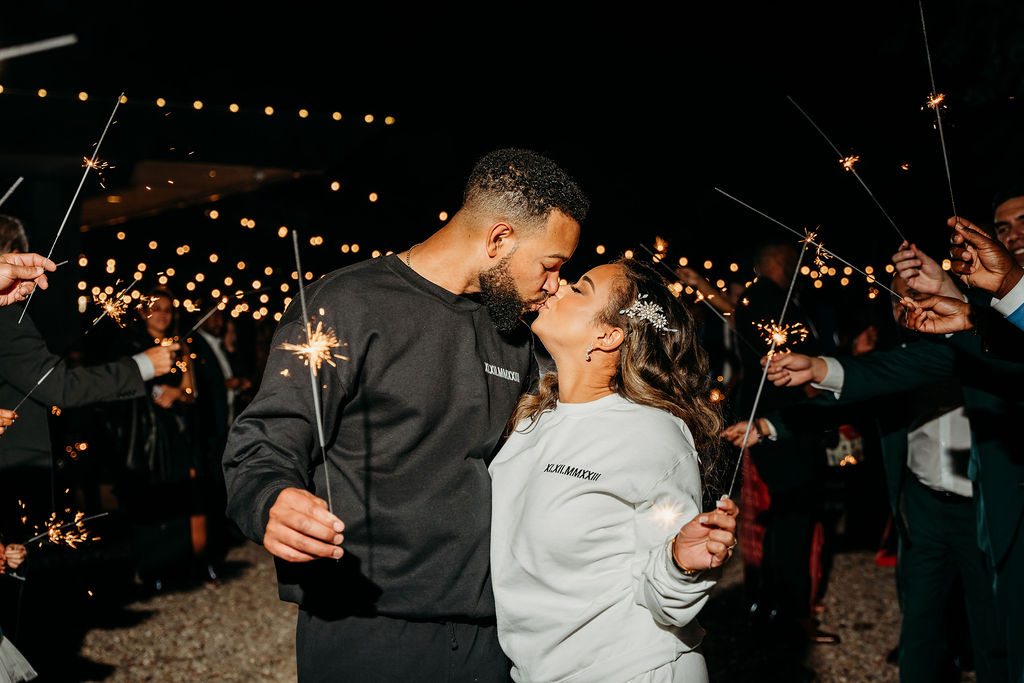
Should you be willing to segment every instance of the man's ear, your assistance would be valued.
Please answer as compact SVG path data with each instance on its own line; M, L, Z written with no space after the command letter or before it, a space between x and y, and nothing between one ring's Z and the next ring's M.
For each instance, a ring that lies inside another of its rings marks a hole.
M511 249L514 245L514 230L510 224L503 222L499 222L492 225L487 234L485 247L487 254L490 258L495 258L502 254L510 253Z
M621 327L611 327L605 331L604 335L598 339L598 343L595 347L605 351L613 351L620 347L624 341L625 337L625 333Z

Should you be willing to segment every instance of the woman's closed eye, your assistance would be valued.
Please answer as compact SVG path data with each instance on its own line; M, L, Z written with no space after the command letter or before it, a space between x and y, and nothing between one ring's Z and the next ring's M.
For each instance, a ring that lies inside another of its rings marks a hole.
M581 291L574 285L570 285L570 290L574 292L574 293L581 294Z

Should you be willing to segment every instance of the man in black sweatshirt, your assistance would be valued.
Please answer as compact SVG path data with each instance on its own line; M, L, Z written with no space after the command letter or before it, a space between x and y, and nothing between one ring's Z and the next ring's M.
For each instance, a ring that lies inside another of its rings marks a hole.
M537 375L530 333L519 317L557 291L559 269L574 251L588 203L576 184L552 161L526 150L496 150L479 161L468 180L462 208L441 230L403 253L367 261L333 272L307 289L309 322L294 301L280 321L260 392L231 428L224 460L229 514L249 537L263 544L276 557L280 597L300 604L297 632L298 673L300 681L508 680L509 668L497 642L489 569L490 483L487 469L516 401ZM321 394L326 464L321 454L308 368L301 357L280 347L306 342L306 322L333 331L343 343L317 370L316 385Z

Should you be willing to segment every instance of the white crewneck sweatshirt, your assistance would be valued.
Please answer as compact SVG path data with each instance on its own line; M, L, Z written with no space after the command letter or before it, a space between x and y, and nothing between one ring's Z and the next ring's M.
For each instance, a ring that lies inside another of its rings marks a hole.
M718 569L687 578L673 563L667 542L700 511L701 486L694 444L686 423L664 411L631 403L615 393L592 402L577 404L558 403L556 409L542 414L530 428L523 421L492 462L492 522L491 563L500 644L513 663L512 677L516 682L589 681L624 681L685 657L695 657L704 632L695 619L720 573Z

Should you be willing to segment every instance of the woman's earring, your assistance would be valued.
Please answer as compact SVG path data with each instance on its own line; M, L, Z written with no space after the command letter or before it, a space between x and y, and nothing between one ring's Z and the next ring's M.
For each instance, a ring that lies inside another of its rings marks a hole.
M591 362L591 356L590 354L594 347L592 343L588 348L586 354L585 358L587 362Z

